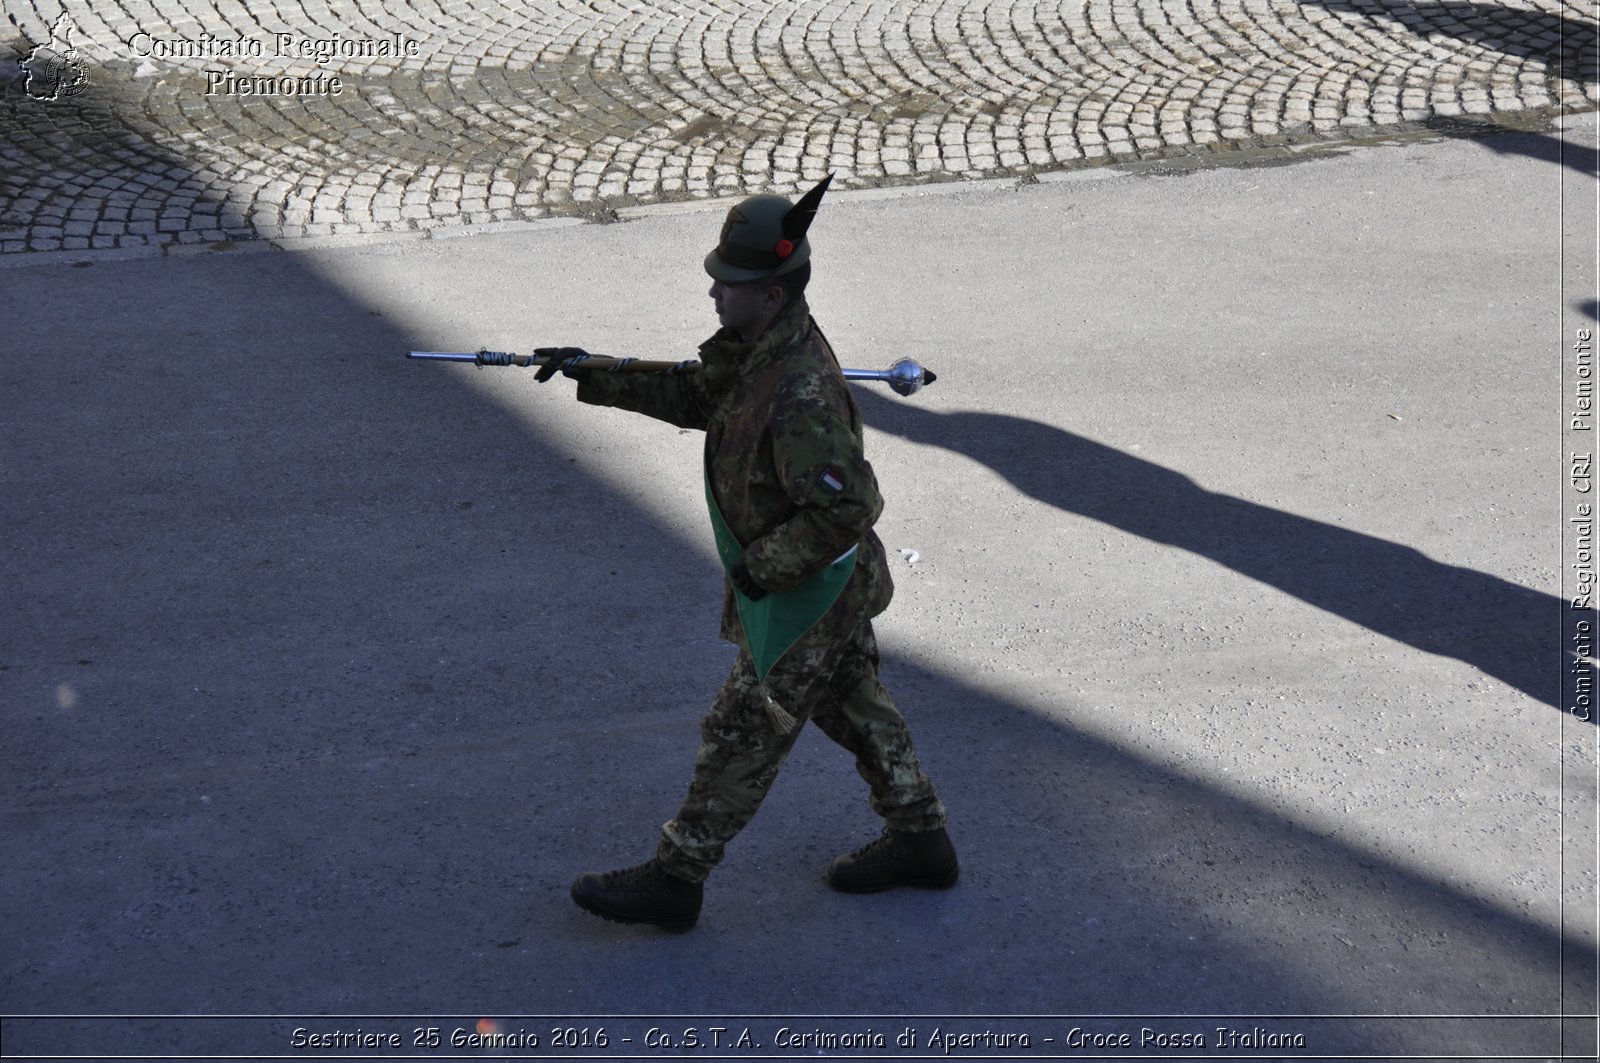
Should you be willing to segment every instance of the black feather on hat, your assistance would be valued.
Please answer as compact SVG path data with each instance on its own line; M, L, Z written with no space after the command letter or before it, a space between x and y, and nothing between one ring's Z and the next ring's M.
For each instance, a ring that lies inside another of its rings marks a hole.
M781 224L783 236L795 244L805 235L816 214L822 198L834 175L830 173L818 184L804 195L784 216Z

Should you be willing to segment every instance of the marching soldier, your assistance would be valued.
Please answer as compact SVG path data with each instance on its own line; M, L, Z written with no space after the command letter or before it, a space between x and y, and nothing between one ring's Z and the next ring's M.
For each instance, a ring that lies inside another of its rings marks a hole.
M872 468L863 456L862 418L830 346L812 318L803 293L810 275L808 229L832 175L794 204L774 194L749 197L729 211L717 245L703 261L721 328L699 348L703 370L694 374L630 375L583 370L580 348L543 348L535 353L552 358L535 377L543 383L558 370L578 380L578 400L644 413L684 428L703 430L706 501L719 555L727 572L721 634L740 648L731 673L705 718L692 780L679 812L663 826L654 857L636 868L577 876L571 894L581 908L613 920L688 930L699 916L705 879L723 858L725 845L752 819L807 719L851 753L885 827L880 838L832 862L827 881L840 891L869 892L900 886L947 889L959 878L958 860L945 830L946 813L913 748L907 726L878 677L879 657L870 620L886 609L893 591L883 546L872 528L883 506Z

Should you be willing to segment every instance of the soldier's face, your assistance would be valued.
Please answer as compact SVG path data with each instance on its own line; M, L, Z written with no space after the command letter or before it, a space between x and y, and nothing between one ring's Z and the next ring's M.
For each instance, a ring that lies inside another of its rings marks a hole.
M782 306L783 290L775 285L748 284L732 285L714 280L708 294L713 299L719 321L723 327L733 330L748 342L758 338Z

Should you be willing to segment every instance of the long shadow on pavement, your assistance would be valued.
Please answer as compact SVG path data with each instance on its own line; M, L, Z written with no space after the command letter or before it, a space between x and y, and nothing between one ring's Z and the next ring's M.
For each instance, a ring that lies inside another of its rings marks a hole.
M1585 177L1593 177L1600 173L1600 158L1594 150L1577 148L1550 134L1530 131L1513 131L1484 119L1459 117L1450 119L1432 118L1423 123L1427 128L1452 138L1468 140L1499 155L1517 155L1557 165Z
M915 442L953 449L994 470L1027 495L1053 507L1207 558L1378 633L1430 653L1457 658L1547 704L1559 707L1563 660L1549 637L1559 624L1563 604L1559 599L1474 570L1435 561L1413 548L1207 490L1181 474L1065 430L1010 415L979 412L939 413L858 390L859 402L874 427Z

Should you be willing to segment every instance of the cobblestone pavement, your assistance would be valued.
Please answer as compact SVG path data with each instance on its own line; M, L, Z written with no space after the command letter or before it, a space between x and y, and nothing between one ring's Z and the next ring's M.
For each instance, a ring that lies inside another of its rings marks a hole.
M838 188L1019 175L1102 163L1381 135L1456 116L1571 112L1597 104L1596 7L1562 0L1402 3L1395 0L793 0L789 2L590 0L5 0L0 33L0 253L392 232L580 215L604 220L633 205L769 191L791 192L835 170Z

